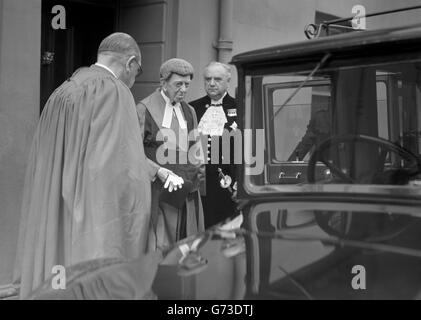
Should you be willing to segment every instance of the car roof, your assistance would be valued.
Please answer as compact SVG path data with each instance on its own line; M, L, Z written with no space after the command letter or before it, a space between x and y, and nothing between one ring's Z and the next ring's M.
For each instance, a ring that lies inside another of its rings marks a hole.
M317 58L327 53L361 50L361 45L367 48L377 48L382 50L390 48L400 49L404 45L421 45L421 24L414 25L396 28L383 29L368 31L359 31L336 35L271 47L250 51L235 55L230 63L238 66L244 64L264 62L268 62L277 60L296 59L312 56Z

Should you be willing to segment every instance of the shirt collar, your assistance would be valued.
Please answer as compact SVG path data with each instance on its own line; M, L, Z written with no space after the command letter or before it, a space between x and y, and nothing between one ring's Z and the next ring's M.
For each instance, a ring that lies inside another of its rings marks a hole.
M224 98L227 94L227 92L225 92L223 96L218 100L215 100L211 99L211 104L219 105L223 105L222 104Z
M163 91L164 90L160 90L160 92L163 98L167 105L171 105L170 99L167 97Z
M166 103L166 105L176 107L180 106L180 103L179 102L177 103L172 104L170 100L167 95L162 91L164 90L160 90L160 92L162 96Z
M95 63L96 66L101 67L105 69L111 73L115 78L118 78L114 72L108 67L102 64L97 62L98 63Z

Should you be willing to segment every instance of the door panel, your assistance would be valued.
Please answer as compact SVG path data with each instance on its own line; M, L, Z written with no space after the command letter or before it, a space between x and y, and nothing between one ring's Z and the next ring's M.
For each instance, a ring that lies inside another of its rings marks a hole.
M132 90L136 102L146 97L159 87L159 68L163 61L175 56L176 48L177 19L178 1L176 0L167 1L147 0L123 0L120 2L119 19L119 30L127 33L133 36L139 45L142 53L142 67L144 72L141 76L137 78Z

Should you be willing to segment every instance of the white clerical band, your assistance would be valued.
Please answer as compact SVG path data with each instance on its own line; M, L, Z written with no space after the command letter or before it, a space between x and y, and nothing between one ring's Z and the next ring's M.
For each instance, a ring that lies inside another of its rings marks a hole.
M169 128L171 128L171 124L173 116L174 111L181 129L186 129L187 127L186 123L183 117L180 107L180 103L175 104L177 105L172 106L172 105L167 103L165 109L162 125L162 127Z

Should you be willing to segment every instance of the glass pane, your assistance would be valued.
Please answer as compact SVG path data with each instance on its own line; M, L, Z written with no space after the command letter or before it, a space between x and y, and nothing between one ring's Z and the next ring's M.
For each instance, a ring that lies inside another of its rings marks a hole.
M264 127L266 131L266 146L267 158L265 184L338 183L342 184L407 185L418 184L420 179L417 155L420 155L421 108L420 93L421 75L418 61L394 61L387 63L350 67L340 67L321 70L309 77L312 70L306 72L252 76L251 109L255 114L254 119L259 119L259 112L264 111ZM316 160L309 169L307 162L316 149Z

